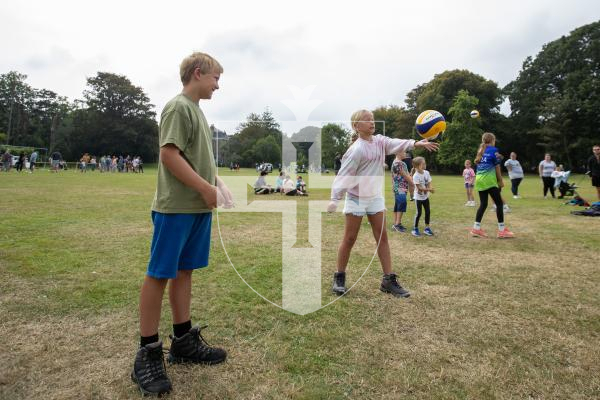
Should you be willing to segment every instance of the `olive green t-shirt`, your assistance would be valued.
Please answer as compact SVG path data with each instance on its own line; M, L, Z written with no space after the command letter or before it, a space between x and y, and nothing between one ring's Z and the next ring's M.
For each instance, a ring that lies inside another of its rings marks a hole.
M211 184L215 185L216 167L212 147L212 134L204 115L198 105L183 94L179 94L167 103L162 111L159 129L159 147L169 144L175 145L189 165L203 178ZM202 213L211 212L200 194L177 179L163 164L159 161L157 188L151 210L163 213Z

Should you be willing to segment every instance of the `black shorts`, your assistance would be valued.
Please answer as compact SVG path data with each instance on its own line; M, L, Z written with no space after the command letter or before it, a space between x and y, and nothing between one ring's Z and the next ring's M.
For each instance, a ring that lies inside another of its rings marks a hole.
M599 187L600 187L600 176L592 176L592 186Z

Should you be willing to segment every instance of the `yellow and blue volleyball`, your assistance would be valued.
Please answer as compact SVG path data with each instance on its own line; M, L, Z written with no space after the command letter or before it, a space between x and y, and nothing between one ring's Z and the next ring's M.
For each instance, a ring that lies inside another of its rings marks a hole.
M475 110L472 110L470 113L471 118L478 118L480 115L479 111Z
M425 139L432 140L436 139L438 135L444 132L446 128L446 124L445 119L441 113L437 111L433 110L426 110L420 114L417 118L416 123L416 128L417 132L421 137Z

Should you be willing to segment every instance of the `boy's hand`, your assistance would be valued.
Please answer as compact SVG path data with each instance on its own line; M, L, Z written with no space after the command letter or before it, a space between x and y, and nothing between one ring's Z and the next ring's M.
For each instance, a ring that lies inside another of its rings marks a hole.
M500 189L504 187L504 183L503 180L501 180L498 182L499 186Z
M222 195L220 200L218 190L216 186L212 186L209 193L205 194L201 194L208 208L211 210L217 207L219 203L219 201L223 201L222 197Z
M429 192L434 193L435 191L435 189L431 187L430 189L429 187Z
M327 212L330 213L332 213L336 211L337 207L337 202L335 201L331 201L328 206L327 208Z
M223 181L219 179L217 182L217 196L220 196L222 202L218 203L218 206L221 206L226 209L234 208L234 203L232 194L228 188Z
M415 142L414 146L415 148L420 147L425 149L429 151L437 151L439 148L439 144L435 142L430 142L426 139L424 139L419 141Z

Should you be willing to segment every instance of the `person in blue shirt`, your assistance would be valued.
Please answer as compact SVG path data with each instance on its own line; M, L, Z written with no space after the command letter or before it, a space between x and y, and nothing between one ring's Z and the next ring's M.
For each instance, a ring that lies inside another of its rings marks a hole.
M479 193L480 203L477 211L474 225L470 232L472 236L479 237L488 237L481 228L481 223L483 216L488 204L488 195L492 198L496 206L496 213L498 221L498 238L510 238L514 237L513 233L506 228L504 222L504 213L502 200L500 190L504 185L500 167L501 159L498 150L495 146L495 135L491 133L487 132L482 135L482 142L477 153L475 160L477 166L475 180L475 190Z

